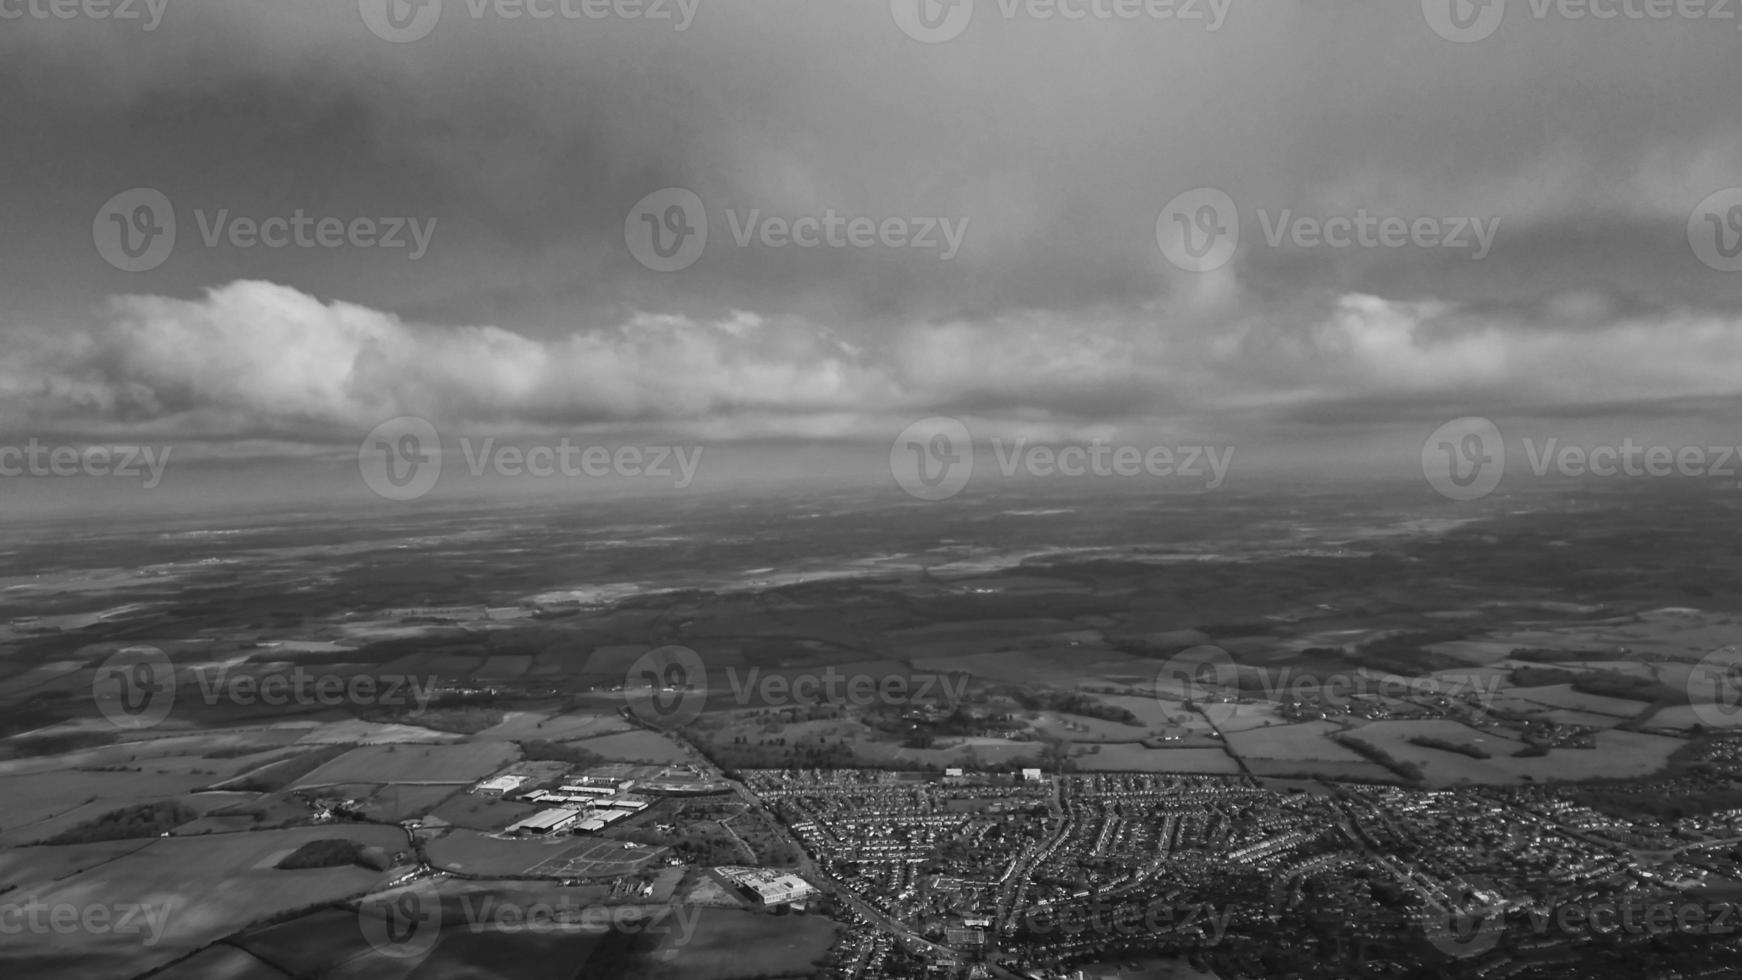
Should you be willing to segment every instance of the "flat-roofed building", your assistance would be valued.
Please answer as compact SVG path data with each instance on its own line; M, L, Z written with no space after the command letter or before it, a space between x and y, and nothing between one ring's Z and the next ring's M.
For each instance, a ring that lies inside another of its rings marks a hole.
M802 878L793 874L758 868L732 867L716 868L716 874L743 893L765 907L774 907L804 900L816 893L817 889Z
M528 781L528 777L519 775L504 774L482 782L475 788L474 792L483 795L501 796L518 788Z
M574 825L581 817L581 810L565 808L555 808L542 811L508 827L507 832L517 834L548 834L560 832Z

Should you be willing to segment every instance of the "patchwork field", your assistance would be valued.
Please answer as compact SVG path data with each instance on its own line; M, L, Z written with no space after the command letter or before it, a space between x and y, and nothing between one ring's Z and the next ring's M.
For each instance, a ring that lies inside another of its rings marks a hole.
M379 782L461 784L477 781L519 758L518 748L506 743L478 741L451 745L420 745L406 744L362 746L324 765L297 781L297 787L315 787L334 784Z
M1138 745L1101 745L1088 747L1083 754L1073 754L1073 763L1083 771L1114 771L1169 772L1200 774L1237 774L1241 771L1238 762L1221 749L1151 749Z
M8 868L5 881L48 905L137 907L157 915L144 934L55 934L31 936L28 952L0 945L0 964L7 976L37 976L94 980L131 977L249 924L282 911L356 895L378 886L392 874L352 867L286 872L273 866L308 841L341 836L394 852L406 849L405 835L396 828L353 825L339 833L327 826L197 838L159 838L118 854L116 844L74 845L52 850L113 858L92 863L77 874L43 874L51 868L40 864Z
M572 741L573 745L597 754L610 761L643 762L654 764L674 764L692 761L692 755L679 745L660 733L639 729L621 733Z
M427 851L432 864L443 869L474 876L570 878L623 874L642 867L662 853L661 849L599 839L561 835L550 838L503 839L468 830L456 829L428 844Z

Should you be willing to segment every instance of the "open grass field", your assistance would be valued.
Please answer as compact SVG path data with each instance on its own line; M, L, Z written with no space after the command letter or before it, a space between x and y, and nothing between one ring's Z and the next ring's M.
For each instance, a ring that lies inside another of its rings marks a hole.
M1240 770L1238 762L1220 749L1201 748L1151 749L1135 744L1093 746L1091 751L1073 755L1073 763L1083 771L1175 772L1197 774L1238 774Z
M668 925L665 910L649 909L614 936L598 903L607 894L605 888L576 888L536 882L477 883L440 878L422 885L440 894L440 915L425 921L432 939L424 954L401 959L370 948L361 926L382 902L391 902L396 890L372 895L359 910L327 909L241 937L236 943L301 977L334 980L357 978L506 977L564 980L593 975L588 964L599 954L613 955L612 940L630 940L629 946L657 947ZM520 910L538 910L539 929L517 924ZM565 908L582 920L558 920L554 913Z
M203 950L155 975L154 980L291 980L289 975L235 946L220 944Z
M912 662L915 669L945 674L960 671L989 680L1010 683L1039 683L1069 688L1080 684L1121 683L1154 676L1155 666L1150 662L1106 648L1061 644L1056 646L938 657L915 657Z
M1227 734L1227 743L1234 753L1245 759L1321 760L1329 762L1356 763L1367 761L1356 752L1330 739L1328 734L1342 730L1342 725L1328 721L1315 721L1296 724L1279 724L1252 728Z
M650 955L646 976L690 980L750 980L757 977L810 976L833 944L838 928L826 918L811 916L772 916L764 913L723 909L702 909L693 935L687 943L666 942Z
M210 782L210 777L158 771L148 766L139 771L95 771L73 770L0 777L0 835L0 844L13 845L38 841L130 804L177 799Z
M1288 760L1245 758L1242 762L1253 775L1261 777L1296 777L1367 782L1395 783L1402 782L1394 773L1382 766L1369 762L1338 762L1319 760Z
M1527 702L1544 706L1610 716L1621 719L1633 718L1641 714L1647 707L1646 702L1591 694L1573 690L1569 683L1536 687L1513 687L1506 692L1507 699Z
M1597 733L1592 749L1555 748L1545 756L1519 757L1514 754L1524 743L1477 731L1450 720L1376 721L1351 732L1349 736L1378 746L1398 760L1419 765L1430 786L1442 787L1465 783L1512 784L1529 780L1537 782L1572 781L1608 776L1627 778L1648 775L1665 768L1671 754L1685 742L1678 738L1614 730ZM1459 753L1409 743L1411 735L1424 735L1451 742L1478 746L1492 755L1487 759L1474 759Z
M502 742L476 741L449 745L427 745L405 744L363 746L329 762L297 781L296 787L303 788L342 783L415 783L466 784L485 777L519 758L518 748Z
M47 867L23 868L8 881L47 905L133 907L158 911L159 930L146 935L49 934L29 936L38 965L61 970L49 975L74 978L131 977L224 936L251 922L288 910L339 899L375 888L391 874L352 867L284 872L274 867L279 860L309 841L339 835L330 826L193 838L161 838L70 875L47 876ZM395 828L354 825L343 829L342 836L394 852L405 848L404 834ZM116 853L114 844L74 845L54 850L111 856ZM19 964L6 965L7 952L0 949L0 971L9 977L24 975Z
M539 811L540 807L526 803L506 801L499 798L477 795L457 790L430 811L429 817L459 827L483 831L497 831Z
M459 828L428 844L427 850L432 864L443 869L474 876L526 876L560 878L603 876L627 873L643 866L662 850L583 836L559 835L553 837L504 840Z
M643 762L654 764L672 764L692 761L692 756L679 745L662 734L645 730L636 729L627 732L573 741L573 745L595 753L610 761Z
M634 726L620 716L605 712L573 711L555 714L533 710L507 711L502 722L473 736L473 740L544 740L559 741L600 736L632 730Z

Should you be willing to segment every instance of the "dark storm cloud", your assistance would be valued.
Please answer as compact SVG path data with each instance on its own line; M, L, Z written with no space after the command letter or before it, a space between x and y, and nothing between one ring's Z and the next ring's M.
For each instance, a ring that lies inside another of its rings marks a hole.
M313 432L400 411L544 424L669 419L725 434L880 432L889 413L951 410L1038 425L1174 423L1189 418L1384 420L1404 406L1573 405L1735 393L1739 278L1702 266L1686 239L1691 209L1714 191L1742 183L1742 128L1732 104L1742 75L1734 24L1537 21L1515 10L1492 39L1456 45L1433 35L1417 3L1234 3L1219 31L1177 21L1006 20L985 0L961 38L931 46L903 35L883 2L700 3L686 29L642 19L507 20L451 0L428 38L392 45L365 30L356 2L178 2L149 35L113 23L16 21L0 25L0 78L14 94L0 110L10 182L0 192L13 224L0 279L19 299L4 328L18 340L0 360L0 411L17 420L88 416L217 432ZM429 256L414 264L379 253L179 247L163 268L129 277L92 256L90 215L117 190L159 187L181 210L439 217ZM1271 222L1358 216L1493 222L1492 249L1271 247ZM735 242L736 222L829 215L957 224L960 252L892 246L804 249ZM1241 209L1242 251L1217 272L1182 273L1156 247L1156 216L1176 194L1202 185L1224 189ZM671 185L696 191L708 209L710 245L695 266L667 275L643 269L623 242L625 218L643 195Z

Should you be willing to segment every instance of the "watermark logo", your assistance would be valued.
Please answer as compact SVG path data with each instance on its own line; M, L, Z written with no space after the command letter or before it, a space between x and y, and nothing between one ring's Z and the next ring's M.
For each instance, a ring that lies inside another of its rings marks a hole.
M1362 207L1349 214L1317 215L1300 214L1290 207L1275 212L1261 207L1256 212L1265 245L1272 249L1399 249L1404 248L1468 250L1473 261L1482 261L1491 253L1500 228L1500 218L1422 216L1408 217L1397 214L1379 214ZM1206 272L1221 268L1233 258L1241 242L1241 211L1230 196L1217 188L1199 188L1177 196L1165 206L1156 223L1157 244L1168 261L1188 272Z
M440 939L443 923L442 900L435 883L427 879L418 881L402 889L368 897L358 905L358 921L361 934L372 950L379 954L401 961L420 962L427 957Z
M1742 928L1736 903L1720 900L1703 901L1672 898L1655 891L1621 891L1598 900L1539 905L1519 901L1503 902L1496 891L1471 888L1473 902L1438 907L1420 922L1430 944L1454 959L1470 959L1495 949L1507 931L1539 943L1548 939L1558 944L1573 940L1588 942L1594 937L1624 936L1639 939L1678 935L1734 937Z
M419 261L427 254L438 224L439 218L393 217L359 217L313 216L299 208L289 215L271 216L262 219L233 215L227 207L212 213L199 208L193 211L201 245L210 250L226 247L244 250L267 248L406 250L408 261ZM166 195L152 188L137 188L114 196L99 209L93 223L93 239L100 255L115 268L128 272L151 271L167 261L178 243L176 210Z
M500 442L495 435L474 440L470 435L459 437L459 452L472 479L492 475L507 478L557 479L610 478L666 480L677 490L688 490L695 481L706 448L702 446L621 445L613 447L579 444L565 437L550 443L523 444ZM359 468L366 487L385 499L402 502L417 499L432 491L441 477L443 455L440 432L428 421L417 417L402 417L388 421L371 432L359 447Z
M157 946L163 938L173 906L163 903L80 904L41 902L33 896L22 902L12 901L0 903L0 935L68 936L107 937L111 936L138 937L138 945L148 948Z
M1424 918L1420 924L1430 944L1441 952L1455 959L1467 959L1485 954L1497 946L1503 936L1505 928L1504 910L1495 904L1478 899L1466 910L1464 902L1449 902Z
M631 664L624 677L623 689L628 707L633 715L647 725L666 730L682 728L700 716L708 700L708 670L700 655L693 649L679 645L668 645L648 651Z
M1742 446L1645 444L1628 437L1620 442L1590 445L1563 443L1558 436L1541 440L1528 436L1521 439L1522 455L1532 477L1545 478L1552 473L1565 478L1725 478L1742 487ZM1423 474L1436 491L1453 500L1468 501L1487 496L1497 488L1507 467L1507 446L1497 425L1483 417L1467 417L1444 424L1422 444Z
M1716 193L1705 199L1691 214L1688 225L1689 242L1695 254L1705 265L1722 272L1742 272L1742 188L1730 188Z
M997 15L1006 21L1021 19L1042 22L1118 21L1127 22L1142 20L1175 22L1199 25L1210 34L1222 28L1234 0L994 0ZM923 43L938 44L956 39L966 31L975 13L975 0L891 0L891 11L896 25L908 36Z
M1490 37L1498 30L1505 17L1506 0L1421 0L1422 10L1427 23L1439 37L1455 43L1473 43Z
M458 928L474 934L483 933L502 936L538 934L602 937L612 934L661 937L662 947L681 948L693 941L703 909L686 905L646 908L641 906L585 904L565 894L548 901L528 902L506 899L495 893L462 893L453 907L445 908L435 882L425 878L404 888L363 899L358 908L359 928L371 948L380 954L401 961L401 966L414 966L428 957L443 936ZM583 952L581 961L570 968L581 968L589 954ZM590 975L583 968L577 975Z
M831 665L821 672L781 673L763 674L759 667L741 673L735 668L727 668L727 682L737 706L778 707L823 703L862 708L877 706L910 707L939 704L956 705L966 700L969 675L962 673L951 675L928 673L879 675L841 672Z
M360 14L366 26L375 36L392 43L408 43L423 39L434 31L443 13L443 0L358 0Z
M97 446L47 445L33 438L22 445L0 445L0 478L66 478L83 477L129 479L143 479L142 489L153 490L161 484L174 446Z
M1417 678L1374 672L1307 672L1285 667L1250 667L1242 670L1228 651L1216 645L1202 645L1180 651L1167 659L1157 671L1151 690L1158 701L1188 701L1210 722L1219 725L1235 717L1241 699L1349 710L1357 695L1383 700L1414 700L1444 697L1462 702L1472 716L1486 715L1503 679L1471 675L1448 679L1430 676Z
M167 196L155 189L142 187L120 192L104 203L93 220L92 235L96 249L104 260L121 271L132 273L151 271L166 262L175 249L177 233L175 209Z
M1233 717L1238 708L1227 700L1237 695L1239 688L1239 671L1231 655L1225 649L1212 645L1200 645L1179 652L1168 658L1157 672L1153 686L1157 700L1176 699L1189 702L1213 724L1219 725Z
M701 0L464 0L464 13L476 22L491 18L508 21L529 20L537 22L619 19L628 21L671 22L674 32L683 33L692 26ZM359 9L364 23L375 36L393 43L409 43L428 37L435 29L443 14L443 0L359 0Z
M1690 21L1733 21L1738 18L1731 0L1528 0L1528 15L1539 22L1553 19L1571 22L1624 20L1630 22L1683 20ZM1508 0L1422 0L1422 9L1428 24L1439 37L1455 43L1475 43L1491 37L1499 30L1507 14Z
M914 249L936 251L942 261L952 261L959 253L970 225L970 218L888 217L881 220L862 215L846 215L830 207L819 214L791 216L773 215L755 207L746 212L731 208L723 212L732 243L740 248ZM644 266L656 272L683 271L699 260L707 245L710 221L700 196L684 188L668 188L649 195L636 204L625 221L624 234L630 253Z
M1230 195L1216 188L1198 188L1178 195L1163 208L1156 222L1156 239L1162 253L1171 263L1185 271L1198 273L1219 270L1234 257L1240 243L1240 216L1238 208Z
M1703 656L1691 669L1684 684L1690 709L1699 722L1712 728L1734 728L1742 724L1742 651L1734 646L1727 646Z
M0 0L0 21L13 21L22 19L67 21L77 19L124 22L142 22L142 30L147 33L155 31L162 21L170 0Z
M894 23L908 36L923 43L938 44L953 40L966 31L974 15L975 0L889 0Z
M114 652L97 669L92 681L94 699L100 713L117 728L130 731L153 728L167 719L176 701L177 693L174 667L164 650L151 646L131 646Z
M708 217L701 197L688 189L673 187L653 192L640 200L631 210L625 222L624 235L630 252L642 265L655 272L676 272L689 268L700 259L708 240Z
M1498 487L1505 472L1505 448L1501 431L1491 420L1479 417L1464 417L1444 424L1428 437L1421 449L1422 471L1428 482L1438 493L1452 500L1466 502L1486 497Z
M420 417L402 416L382 423L367 435L358 449L359 470L366 487L384 499L397 502L411 501L422 497L434 489L441 474L442 463L439 433L431 422Z
M319 708L366 706L405 708L413 718L426 712L438 689L437 678L394 674L346 674L314 672L298 664L288 671L240 672L225 664L197 666L188 671L195 685L190 689L207 706L220 705ZM166 720L181 694L174 669L165 653L151 646L124 648L108 658L93 677L93 695L100 712L118 728L131 731L154 727Z
M890 450L890 467L896 481L909 495L924 501L940 501L949 499L960 493L972 478L974 467L973 439L965 424L955 418L933 417L913 423L897 437Z
M1035 478L1152 478L1204 482L1206 490L1219 490L1230 473L1235 447L1117 445L1099 440L1085 444L1039 444L1020 438L1012 440L994 437L989 443L999 475L1010 480L1021 474ZM890 450L890 468L897 483L914 498L929 501L946 500L960 493L973 477L976 444L965 424L954 418L936 417L915 423L898 435Z

